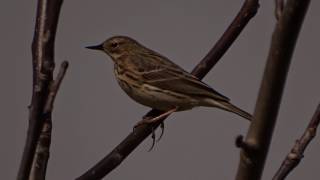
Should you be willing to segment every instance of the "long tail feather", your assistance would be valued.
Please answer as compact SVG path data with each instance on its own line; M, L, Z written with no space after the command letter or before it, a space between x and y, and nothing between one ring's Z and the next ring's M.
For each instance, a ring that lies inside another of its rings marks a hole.
M236 114L250 121L253 119L252 115L243 110L232 104L228 101L220 101L213 99L212 99L207 98L202 101L202 105L206 106L219 108Z
M232 104L229 102L220 102L222 103L218 103L222 105L220 106L219 107L225 110L236 114L250 121L251 121L253 117L252 116L252 115L245 111Z

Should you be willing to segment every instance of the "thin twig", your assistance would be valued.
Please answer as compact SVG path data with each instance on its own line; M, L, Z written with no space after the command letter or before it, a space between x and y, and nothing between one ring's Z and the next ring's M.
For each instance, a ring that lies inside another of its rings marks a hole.
M51 113L53 111L53 107L54 101L55 99L61 84L63 79L64 79L66 72L68 68L69 64L67 61L63 61L61 64L60 69L58 73L55 81L53 81L50 87L50 92L48 96L46 104L44 110L44 114L49 113Z
M245 145L246 148L241 150L240 157L240 161L236 178L238 180L258 180L261 178L270 143L271 142L273 130L275 125L287 74L296 43L309 2L309 0L288 0L281 17L277 23L273 35L270 49L258 97L256 104L253 121L250 125L249 129L244 142L239 144Z
M241 9L231 24L213 48L209 52L200 63L196 66L192 72L192 74L201 79L206 75L228 49L249 21L256 13L259 6L258 0L246 0L243 5ZM130 133L116 148L95 165L81 176L76 179L83 180L100 179L109 173L121 163L142 141L152 133L153 129L158 127L162 121L152 126L148 125L143 125L135 129L134 133ZM153 117L157 116L164 112L154 109L150 111L145 116Z
M273 180L281 180L285 179L290 172L298 165L304 156L303 154L305 150L316 134L316 132L320 122L320 104L319 104L313 116L306 129L304 133L300 138L299 140L296 140L295 144L291 150L291 151L287 156L282 163L281 167L278 170L273 178Z
M33 83L32 98L29 113L29 124L25 146L17 177L18 180L28 180L37 144L45 119L43 116L44 109L49 91L49 86L53 79L54 61L54 44L57 25L60 10L63 0L39 0L37 8L36 22L34 36L32 44Z
M48 161L50 153L51 136L52 124L52 117L53 105L57 94L68 67L68 62L64 61L61 65L60 69L55 81L52 82L50 86L50 90L44 110L43 117L45 117L44 124L41 131L40 137L38 141L34 158L29 179L36 180L44 180L45 178L47 166Z

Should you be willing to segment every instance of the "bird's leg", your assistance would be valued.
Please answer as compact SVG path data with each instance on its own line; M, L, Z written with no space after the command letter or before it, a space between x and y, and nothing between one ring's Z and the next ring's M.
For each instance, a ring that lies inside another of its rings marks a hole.
M155 142L158 142L162 137L164 133L164 121L160 122L161 133L160 137L156 140L154 139L156 138L155 134L155 130L153 125L152 125L153 123L157 123L158 121L163 120L161 119L168 116L179 109L176 107L168 111L161 114L160 115L153 118L147 117L145 117L134 126L133 130L135 131L135 129L139 126L146 124L151 124L151 128L152 133L151 137L152 139L152 143L151 148L147 151L151 151L153 148L155 144Z
M173 112L177 111L178 108L176 107L172 109L163 113L158 116L155 117L151 119L149 118L145 118L137 123L134 127L135 128L144 124L152 124L157 122L161 120L162 120L162 118L166 117L173 113Z
M164 114L161 114L158 116L151 119L146 122L146 123L150 124L151 123L155 123L159 121L163 118L168 116L174 112L177 111L178 108L176 107L168 111L163 113Z

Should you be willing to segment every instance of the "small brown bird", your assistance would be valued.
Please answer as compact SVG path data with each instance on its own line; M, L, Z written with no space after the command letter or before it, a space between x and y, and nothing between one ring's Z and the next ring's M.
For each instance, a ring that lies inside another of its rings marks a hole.
M146 106L167 112L155 118L143 121L139 124L149 123L157 121L163 117L168 115L176 111L188 110L198 106L215 107L237 114L251 121L252 117L249 113L242 110L230 103L228 98L219 93L212 88L165 57L154 51L145 47L133 39L125 36L115 36L108 39L101 44L96 46L89 46L88 49L101 50L110 56L114 63L114 71L116 79L123 90L133 99L139 103Z

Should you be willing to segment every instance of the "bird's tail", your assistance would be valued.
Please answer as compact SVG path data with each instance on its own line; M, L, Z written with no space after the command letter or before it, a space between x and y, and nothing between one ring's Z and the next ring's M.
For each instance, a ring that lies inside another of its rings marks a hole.
M236 114L250 121L252 120L252 115L245 111L232 104L229 102L222 102L218 103L222 105L219 107L225 110Z
M211 106L219 108L236 114L250 121L251 121L253 117L252 116L252 115L241 109L234 105L229 102L225 101L213 101L215 102L211 102L209 106Z

